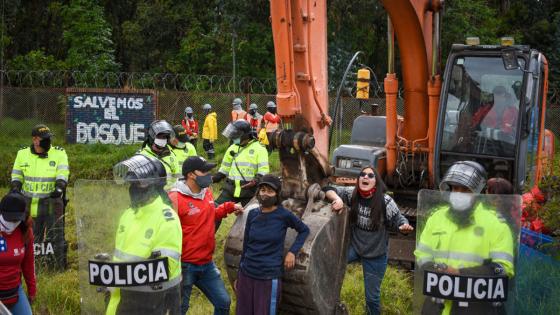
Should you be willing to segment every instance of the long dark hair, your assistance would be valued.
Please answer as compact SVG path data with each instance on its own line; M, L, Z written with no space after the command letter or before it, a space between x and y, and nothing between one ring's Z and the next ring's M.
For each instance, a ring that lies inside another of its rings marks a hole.
M31 237L33 234L32 225L33 227L33 222L31 217L28 213L22 222L19 224L18 228L22 230L21 231L23 236L23 242L26 246ZM33 249L34 248L30 249L33 250Z
M375 168L371 166L367 166L362 169L360 173L367 169L372 169L375 175L375 179L376 181L375 186L376 190L373 196L370 200L370 205L369 205L372 210L370 214L372 219L373 229L376 230L385 222L385 214L386 210L384 196L387 188L381 177ZM358 198L361 198L359 194L359 188L360 174L358 176L352 196L351 203L352 203L351 208L350 219L353 224L357 221L358 210L359 208L359 202Z

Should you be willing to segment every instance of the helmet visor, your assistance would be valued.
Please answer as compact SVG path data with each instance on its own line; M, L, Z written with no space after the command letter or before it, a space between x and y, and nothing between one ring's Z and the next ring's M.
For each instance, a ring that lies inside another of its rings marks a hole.
M239 138L243 135L242 131L237 128L231 123L229 123L223 131L222 134L225 137L229 139L234 139Z

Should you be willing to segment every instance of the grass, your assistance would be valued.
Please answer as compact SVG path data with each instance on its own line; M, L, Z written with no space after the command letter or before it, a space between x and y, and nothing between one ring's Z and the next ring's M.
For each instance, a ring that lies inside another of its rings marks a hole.
M112 165L134 153L140 147L135 145L121 146L68 144L63 146L67 152L71 169L70 184L68 191L70 202L67 208L66 236L69 246L68 260L69 264L67 271L57 273L37 268L38 292L33 308L34 314L80 314L80 299L78 265L79 261L77 250L78 246L75 221L77 199L74 194L74 184L77 179L110 179L112 175ZM389 266L382 287L382 305L384 314L410 314L412 307L412 285L411 274ZM6 162L0 165L0 182L9 183L12 164L18 149L30 142L29 130L37 122L32 120L20 121L5 119L0 123L0 140L3 144L0 154L0 158ZM363 314L365 303L362 272L361 265L352 264L348 267L341 294L342 299L351 314ZM222 278L227 281L225 266L223 260L223 248L226 236L236 217L231 216L224 220L217 236L217 246L214 258L222 273ZM212 306L199 290L195 288L191 297L191 307L188 314L211 314L213 310ZM222 139L216 143L216 160L220 161L228 145L227 141ZM278 153L273 153L269 160L272 172L279 173L280 167ZM57 135L64 135L63 126L50 126ZM232 297L232 311L235 306L235 299L230 285L226 282L226 287ZM4 194L9 187L0 187L0 193ZM202 154L202 145L199 141L197 151ZM60 138L56 138L53 145L60 145ZM219 192L219 186L215 185L214 190Z

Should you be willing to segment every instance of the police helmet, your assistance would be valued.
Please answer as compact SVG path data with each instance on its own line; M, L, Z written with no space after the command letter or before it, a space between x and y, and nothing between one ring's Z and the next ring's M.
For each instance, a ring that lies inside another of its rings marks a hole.
M186 107L185 110L185 115L189 114L193 114L193 110L192 107L188 106L190 107Z
M175 135L175 138L179 141L185 143L189 141L189 137L186 132L185 128L181 125L180 124L178 125L173 126L173 130Z
M164 165L158 160L141 154L137 154L132 157L118 163L113 168L113 172L114 178L117 183L130 182L128 183L141 182L153 184L165 185L166 181L166 171Z
M202 110L209 111L213 108L212 107L211 104L205 103L207 104L204 104L202 108L204 109Z
M476 162L472 161L460 161L453 164L447 171L441 181L439 186L440 190L445 191L451 190L451 186L462 186L467 188L472 192L477 194L482 191L486 183L486 172L483 166Z
M266 108L275 108L277 107L275 103L276 102L270 101L268 101L266 106L268 107Z
M256 110L258 109L258 105L255 103L251 103L249 107L250 110Z
M239 98L235 98L232 103L232 104L234 107L237 106L241 106L242 104L242 100Z
M252 131L249 122L243 119L240 119L235 121L228 124L222 133L225 137L231 140L238 138L242 140L252 137Z
M163 120L158 120L153 122L152 123L148 130L148 135L149 141L151 144L156 137L156 136L160 134L166 134L168 139L175 137L174 136L173 128L167 121Z

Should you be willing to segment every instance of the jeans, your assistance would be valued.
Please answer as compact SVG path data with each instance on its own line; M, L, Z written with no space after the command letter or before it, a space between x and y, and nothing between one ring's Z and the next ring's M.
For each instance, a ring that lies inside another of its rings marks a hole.
M219 271L212 260L211 262L203 265L198 265L182 262L182 274L183 278L182 283L181 314L185 314L188 310L193 285L197 286L214 306L214 314L229 314L231 300L227 292Z
M10 306L10 311L11 311L13 315L31 315L32 313L31 307L26 295L23 289L23 285L22 287L21 284L18 290L18 296L19 294L18 302L11 307Z
M380 314L380 293L381 285L387 266L387 254L373 258L361 258L352 245L350 245L348 251L347 262L350 263L361 259L364 277L364 283L366 302L367 315L376 315Z

